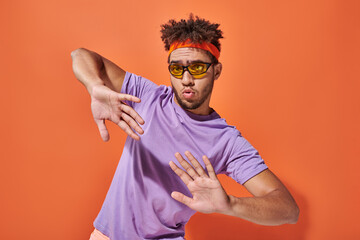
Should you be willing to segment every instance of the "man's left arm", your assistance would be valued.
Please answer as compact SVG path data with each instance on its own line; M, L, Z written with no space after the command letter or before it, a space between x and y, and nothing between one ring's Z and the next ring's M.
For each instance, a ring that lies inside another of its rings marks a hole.
M299 209L295 201L287 189L275 175L268 169L263 171L244 183L244 187L255 197L242 197L238 198L233 196L229 196L230 202L230 207L228 215L233 215L258 224L265 225L279 225L287 223L296 223L298 219Z
M181 193L174 191L171 195L174 199L197 211L204 213L219 213L238 217L262 225L279 225L287 223L296 223L299 215L299 209L295 201L287 189L275 175L269 170L265 170L250 179L244 183L245 188L255 197L235 197L227 194L221 185L209 160L206 156L202 156L207 170L207 173L189 151L184 153L191 163L190 165L178 152L175 156L185 171L180 168L174 163L170 161L170 166L174 172L178 175L187 186L192 194L192 198L188 197Z

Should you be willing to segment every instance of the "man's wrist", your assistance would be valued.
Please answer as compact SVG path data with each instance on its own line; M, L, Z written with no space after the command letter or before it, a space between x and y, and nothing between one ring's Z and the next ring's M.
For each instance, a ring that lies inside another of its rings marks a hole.
M89 92L90 96L93 96L94 88L101 86L104 86L105 85L101 79L94 79L94 80L87 84L86 87L87 91Z
M235 211L234 207L235 207L238 200L237 198L231 195L228 195L228 203L226 207L221 211L219 213L226 215L235 216Z

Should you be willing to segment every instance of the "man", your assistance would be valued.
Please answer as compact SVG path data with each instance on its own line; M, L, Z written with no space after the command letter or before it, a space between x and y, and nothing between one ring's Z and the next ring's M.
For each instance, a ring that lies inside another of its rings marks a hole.
M122 156L102 208L94 223L95 229L90 239L184 239L184 226L191 216L197 211L205 213L220 213L239 217L262 225L275 225L297 222L299 210L295 202L285 187L267 167L258 153L241 135L236 128L227 124L209 105L214 81L220 77L222 66L218 60L220 53L219 39L223 37L218 25L191 15L189 19L177 22L172 20L162 26L162 38L169 53L168 61L172 87L158 86L146 79L125 71L97 53L84 49L78 49L72 52L74 74L86 87L91 97L91 106L94 118L103 140L106 141L110 138L104 121L109 120L115 123L129 135L125 144ZM217 178L218 173L227 174L245 187L255 197L241 198L227 195ZM170 160L175 157L179 165ZM188 160L184 159L183 153Z

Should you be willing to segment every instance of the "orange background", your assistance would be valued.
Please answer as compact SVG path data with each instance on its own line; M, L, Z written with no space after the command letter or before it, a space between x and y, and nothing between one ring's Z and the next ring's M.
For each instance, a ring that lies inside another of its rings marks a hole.
M90 99L84 88L72 74L70 52L79 47L89 48L112 60L126 70L142 75L159 84L169 84L165 52L160 37L159 26L171 18L186 18L190 12L221 24L224 35L220 60L223 64L223 74L216 83L211 104L230 124L235 125L259 151L270 167L283 181L293 194L301 209L299 221L296 225L286 225L278 227L265 227L227 216L196 214L186 227L188 239L304 239L308 240L337 239L360 239L358 217L360 213L359 180L360 124L360 70L360 6L359 1L289 1L285 0L263 1L129 1L64 0L60 1L16 0L0 2L1 51L0 138L1 179L0 212L1 239L34 239L71 240L88 239L92 228L92 222L100 209L121 154L126 135L114 125L108 123L111 139L108 143L102 142L90 112ZM246 195L243 189L232 181L223 177L221 179L229 193L241 196Z

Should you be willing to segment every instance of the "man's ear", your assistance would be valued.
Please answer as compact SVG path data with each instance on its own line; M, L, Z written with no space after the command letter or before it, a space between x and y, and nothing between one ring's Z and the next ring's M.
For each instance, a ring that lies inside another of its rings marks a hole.
M214 65L214 80L216 80L220 77L222 70L222 65L219 61L218 63Z

